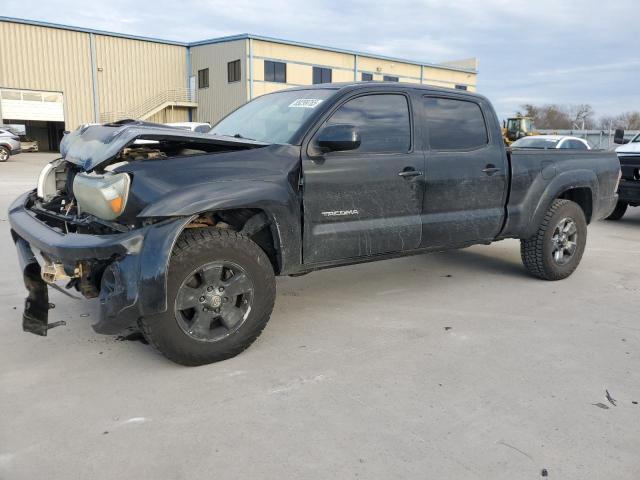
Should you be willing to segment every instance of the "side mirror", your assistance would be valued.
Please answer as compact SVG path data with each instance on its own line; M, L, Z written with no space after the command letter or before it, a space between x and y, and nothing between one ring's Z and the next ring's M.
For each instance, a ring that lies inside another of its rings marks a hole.
M625 131L621 128L617 128L616 130L615 128L614 139L614 143L617 144L624 144L628 142L625 142L624 135Z
M324 153L335 151L346 151L358 149L361 144L360 136L355 126L347 124L336 124L326 126L318 133L316 143L320 150Z

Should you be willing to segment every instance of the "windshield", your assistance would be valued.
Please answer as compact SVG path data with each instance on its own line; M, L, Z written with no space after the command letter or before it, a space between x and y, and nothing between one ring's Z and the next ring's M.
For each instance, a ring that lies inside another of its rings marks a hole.
M309 89L284 91L261 96L241 107L222 120L212 128L209 134L214 135L222 135L255 140L275 144L286 144L290 143L295 134L321 103L337 91L332 89Z
M640 143L640 134L639 134L635 136L631 141L631 143Z
M510 147L517 148L526 148L549 149L556 148L559 141L558 139L545 138L537 137L524 137L514 142Z

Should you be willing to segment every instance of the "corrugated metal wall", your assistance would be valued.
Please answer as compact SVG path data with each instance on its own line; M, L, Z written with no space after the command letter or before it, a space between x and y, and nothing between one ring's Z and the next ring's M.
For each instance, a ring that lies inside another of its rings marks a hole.
M64 93L65 129L74 129L80 124L94 121L90 41L90 34L82 32L2 21L0 25L0 87L54 91ZM166 90L186 88L186 47L95 34L99 112L125 111ZM188 121L188 109L178 108L171 112L157 114L154 118L167 118L171 121Z
M168 107L154 115L150 117L145 121L156 123L165 123L188 122L188 109L181 107Z
M96 35L96 56L99 108L101 112L110 112L127 111L164 91L172 89L183 89L187 87L186 74L186 47L107 36ZM182 119L176 121L187 121L186 114Z
M85 33L6 22L0 22L0 87L56 91L63 92L66 124L67 129L75 128L81 123L91 122L94 118L92 98L89 35Z
M230 42L191 47L191 61L192 75L197 76L198 70L209 68L209 88L197 89L198 107L196 113L196 121L214 123L244 103L248 101L248 90L247 85L248 73L247 69L248 65L247 57L248 53L247 40L239 40ZM241 81L228 84L227 63L241 59Z

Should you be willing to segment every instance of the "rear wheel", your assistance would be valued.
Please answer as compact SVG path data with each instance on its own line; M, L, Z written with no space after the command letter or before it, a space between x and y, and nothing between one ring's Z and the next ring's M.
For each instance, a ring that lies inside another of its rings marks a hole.
M167 282L167 295L168 309L164 313L140 319L141 328L148 341L169 359L179 364L192 366L210 363L233 357L243 351L259 336L269 319L275 301L275 279L271 263L265 253L247 237L232 231L212 228L188 230L181 236L172 253Z
M613 211L607 218L607 220L617 220L621 219L624 215L628 207L628 203L619 201L616 205L615 209Z
M0 146L0 162L5 162L9 159L10 155L10 150L7 148L3 146Z
M548 210L538 230L531 238L521 241L521 255L523 263L530 273L539 278L547 280L558 280L566 278L573 273L580 263L586 245L587 231L587 225L585 216L580 206L570 200L556 199Z

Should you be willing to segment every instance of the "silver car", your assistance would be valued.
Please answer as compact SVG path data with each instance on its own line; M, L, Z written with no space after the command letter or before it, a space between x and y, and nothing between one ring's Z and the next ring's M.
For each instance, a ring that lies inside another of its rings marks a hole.
M20 136L21 150L23 152L38 152L39 148L38 141L30 137L24 136Z
M0 162L4 162L8 160L11 155L17 154L21 152L20 138L12 132L5 128L0 128Z

